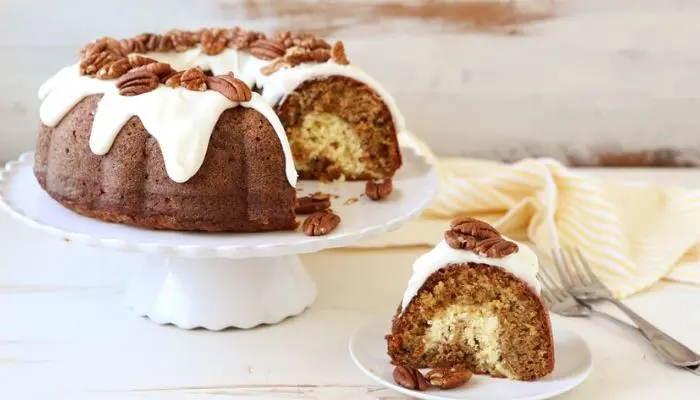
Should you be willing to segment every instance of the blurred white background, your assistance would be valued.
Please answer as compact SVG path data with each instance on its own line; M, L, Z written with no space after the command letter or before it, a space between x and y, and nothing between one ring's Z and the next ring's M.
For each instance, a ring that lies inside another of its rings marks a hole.
M270 32L283 28L314 30L345 41L351 61L368 71L394 94L411 128L440 154L515 159L530 155L549 155L595 161L601 153L636 153L670 148L686 160L700 160L700 100L700 0L521 0L509 9L495 0L329 0L202 0L36 1L0 0L0 160L6 160L33 148L38 119L37 87L57 70L77 61L77 50L85 43L101 35L126 37L145 31L164 31L172 27L189 28L238 25Z

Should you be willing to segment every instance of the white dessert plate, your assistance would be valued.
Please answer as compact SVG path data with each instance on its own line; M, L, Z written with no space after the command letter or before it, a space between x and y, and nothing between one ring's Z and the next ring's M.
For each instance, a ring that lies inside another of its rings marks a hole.
M406 389L396 384L392 375L394 366L390 364L390 359L386 353L386 342L384 337L390 330L390 317L373 319L358 329L350 340L349 350L353 360L360 369L372 379L384 386L406 395L420 399L441 400L450 399L499 400L536 400L550 398L568 391L583 382L588 376L592 368L592 355L586 343L579 335L562 327L553 321L553 329L555 344L555 369L550 375L538 381L525 382L474 375L467 385L449 390L431 388L423 392ZM427 373L427 369L421 372Z

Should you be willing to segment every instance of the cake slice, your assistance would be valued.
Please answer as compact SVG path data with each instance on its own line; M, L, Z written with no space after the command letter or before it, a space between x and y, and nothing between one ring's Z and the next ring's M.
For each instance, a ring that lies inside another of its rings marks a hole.
M539 296L538 261L532 250L505 237L487 223L471 218L458 218L452 222L444 240L414 262L412 275L402 302L393 320L391 334L387 335L388 352L393 364L410 366L414 368L462 367L475 373L526 381L536 380L549 374L554 368L553 338L548 311Z

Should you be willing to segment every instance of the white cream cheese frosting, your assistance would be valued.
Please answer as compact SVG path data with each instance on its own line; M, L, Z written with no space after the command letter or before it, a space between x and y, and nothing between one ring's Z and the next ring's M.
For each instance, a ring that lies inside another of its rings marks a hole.
M282 124L273 108L304 81L332 76L343 76L354 79L371 87L385 103L391 113L397 135L405 134L405 122L393 98L379 83L355 66L336 64L330 60L324 63L308 63L280 70L270 75L263 75L260 69L271 62L256 58L247 52L229 48L216 55L206 55L199 46L183 52L151 52L143 55L168 64L178 71L196 67L211 71L215 76L231 72L250 87L256 85L262 89L262 95L255 93L249 102L240 103L232 102L217 92L210 90L200 92L160 85L157 89L137 96L120 96L113 80L101 80L79 75L79 64L64 68L42 85L38 92L41 100L40 119L46 126L54 127L81 99L94 94L104 94L98 104L90 138L90 148L95 154L104 155L109 151L119 131L132 116L138 116L146 129L158 142L162 151L168 176L176 182L185 182L197 173L203 162L212 131L222 112L229 108L240 106L252 108L261 113L273 126L282 146L285 157L285 172L290 185L296 186L297 175L291 150Z
M503 268L525 282L539 295L540 289L540 284L537 278L539 264L537 256L528 246L514 241L504 236L504 238L517 244L518 251L502 258L490 258L472 251L452 248L443 239L433 249L419 257L413 264L413 272L402 300L402 311L406 308L429 277L435 272L449 264L474 263L481 263Z
M222 112L230 108L241 106L257 110L270 122L280 141L285 158L285 174L290 185L296 186L297 174L288 140L281 122L272 108L257 93L253 93L250 101L241 103L233 102L214 90L192 91L181 87L173 88L162 85L152 91L136 96L121 96L113 81L101 80L79 75L77 64L63 70L43 85L38 92L43 99L40 111L41 121L48 126L54 126L84 97L94 94L104 94L97 106L89 142L91 150L96 154L103 155L109 151L119 131L132 116L138 116L146 129L159 143L168 175L175 182L185 182L195 175L203 163L213 129Z

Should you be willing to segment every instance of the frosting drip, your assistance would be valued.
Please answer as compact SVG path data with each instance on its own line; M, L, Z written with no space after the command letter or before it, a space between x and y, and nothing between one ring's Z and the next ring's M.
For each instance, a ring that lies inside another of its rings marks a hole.
M79 75L77 64L63 70L41 87L40 94L44 100L41 106L40 115L42 122L48 126L55 126L73 106L85 97L94 94L104 94L98 104L90 137L90 147L94 154L103 155L109 151L118 133L131 117L138 116L146 129L158 142L162 152L166 170L170 178L179 183L185 182L195 175L203 163L213 129L223 110L239 106L256 109L270 122L280 141L285 157L285 172L290 185L296 186L297 176L290 147L283 126L273 109L256 92L250 101L241 103L233 102L214 90L192 91L181 87L173 88L162 85L152 91L136 96L120 96L113 81L103 81Z
M41 121L48 126L55 126L81 99L94 94L104 94L97 108L90 138L90 147L95 154L102 155L108 152L121 128L133 116L138 116L147 130L159 142L168 174L175 182L185 182L197 172L203 162L213 128L224 110L240 105L258 110L272 124L282 145L285 157L285 169L288 181L292 186L296 186L297 174L285 131L273 108L304 81L332 76L342 76L354 79L371 87L383 100L391 113L397 135L405 135L405 123L392 96L380 85L360 69L351 65L341 65L330 61L316 64L308 63L280 70L268 76L261 74L260 69L271 62L256 58L247 52L229 48L216 55L206 55L199 46L183 52L152 52L143 55L158 61L168 63L176 70L184 70L198 66L217 75L231 72L250 87L256 85L262 89L262 95L254 93L251 101L242 103L232 102L217 92L210 90L201 92L161 85L155 90L136 96L120 96L113 80L101 80L79 75L78 64L64 68L42 85L38 96L43 100L40 111Z
M435 272L449 264L474 263L481 263L503 268L525 282L538 294L541 288L537 276L539 268L538 258L534 252L527 246L504 237L518 245L519 251L502 258L490 258L471 251L451 248L443 239L434 248L417 259L413 265L413 272L403 297L402 310L404 310L415 296L428 278Z

